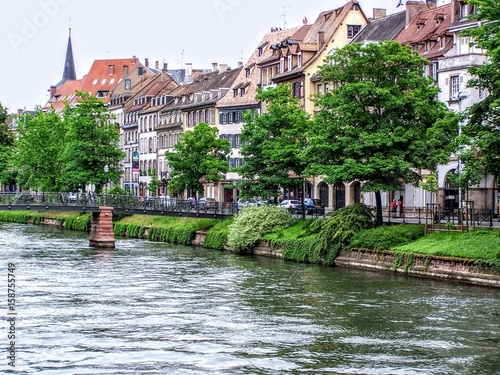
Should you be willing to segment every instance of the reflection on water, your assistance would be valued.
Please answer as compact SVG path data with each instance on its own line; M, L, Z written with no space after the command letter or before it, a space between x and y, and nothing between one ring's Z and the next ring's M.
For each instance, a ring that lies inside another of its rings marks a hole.
M1 257L5 276L8 261L16 263L18 318L17 369L20 373L69 374L331 374L500 374L500 290L349 269L297 264L274 259L246 257L220 252L137 240L118 240L116 251L89 249L86 235L51 228L0 223ZM0 371L8 372L7 360L0 360Z

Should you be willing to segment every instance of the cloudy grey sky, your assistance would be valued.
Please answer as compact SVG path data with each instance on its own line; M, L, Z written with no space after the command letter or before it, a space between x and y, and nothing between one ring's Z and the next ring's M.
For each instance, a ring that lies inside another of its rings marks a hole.
M1 1L0 48L2 55L0 62L0 102L13 113L19 108L33 109L37 105L44 105L48 97L48 88L61 80L68 36L68 29L71 24L73 49L78 79L87 73L94 59L117 58L136 56L143 62L147 57L153 65L156 61L167 62L170 68L176 68L187 62L193 63L193 68L210 68L212 62L224 63L235 66L251 54L264 34L272 27L290 27L301 25L304 17L312 24L320 12L342 6L348 0L199 0L179 1L157 0L140 1L120 0L31 0L13 1ZM358 0L366 15L371 17L373 8L386 8L389 14L405 9L397 7L399 0ZM439 0L440 6L450 0Z

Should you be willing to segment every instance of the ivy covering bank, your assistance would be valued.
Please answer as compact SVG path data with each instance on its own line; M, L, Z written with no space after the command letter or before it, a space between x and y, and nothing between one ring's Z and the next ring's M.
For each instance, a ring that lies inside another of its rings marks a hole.
M439 256L466 259L482 266L492 267L500 274L500 231L479 230L464 233L454 232L443 232L424 236L424 225L413 224L373 227L373 216L371 210L361 204L356 204L335 211L330 218L301 220L292 218L286 210L278 207L247 207L237 216L226 220L135 215L123 217L116 216L114 226L115 235L125 237L141 238L185 245L191 245L197 231L206 231L205 247L215 249L227 249L240 253L252 253L255 245L261 241L265 241L273 248L280 248L283 258L296 261L330 265L341 250L358 251L393 251L400 254L396 259L410 259L416 254L427 256ZM67 229L90 231L91 213L81 214L74 212L66 212L0 211L0 221L39 224L46 219L56 220Z
M87 232L90 230L91 220L91 214L89 213L82 214L77 212L65 212L37 211L0 211L0 221L26 224L30 223L38 225L43 223L47 219L57 220L59 224L67 229Z

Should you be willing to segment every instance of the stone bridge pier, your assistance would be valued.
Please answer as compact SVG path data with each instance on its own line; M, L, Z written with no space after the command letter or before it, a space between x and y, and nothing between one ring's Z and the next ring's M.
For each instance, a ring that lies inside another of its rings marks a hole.
M91 247L110 248L115 248L115 239L113 229L113 207L99 207L99 212L92 212L92 218L91 227L89 240L89 244Z

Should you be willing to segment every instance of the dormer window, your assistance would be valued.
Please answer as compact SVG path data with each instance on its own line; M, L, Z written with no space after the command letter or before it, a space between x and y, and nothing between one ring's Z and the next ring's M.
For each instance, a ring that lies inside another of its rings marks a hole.
M349 39L355 38L354 37L361 29L361 25L347 25L347 35Z
M466 4L462 2L461 5L461 18L467 18L468 14L468 4Z
M238 95L238 89L234 89L233 92L233 97L237 97Z
M298 52L297 57L297 66L299 69L302 65L302 56L301 52Z
M289 55L287 58L287 70L290 71L292 70L292 55Z
M280 60L280 73L284 73L284 57L281 57Z
M248 77L250 76L250 68L246 68L245 71L245 76Z
M261 57L263 53L263 49L264 48L260 47L258 49L258 56Z
M417 27L417 31L418 30L422 29L425 25L427 20L422 18L419 18L416 23Z
M240 96L244 96L245 94L245 87L241 87L243 88L240 88Z

